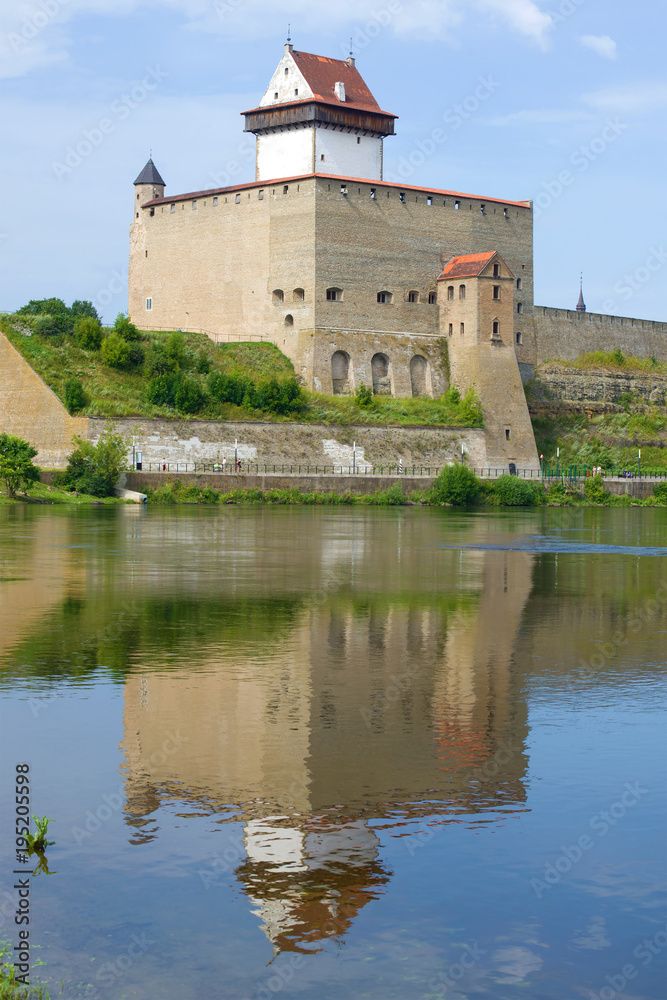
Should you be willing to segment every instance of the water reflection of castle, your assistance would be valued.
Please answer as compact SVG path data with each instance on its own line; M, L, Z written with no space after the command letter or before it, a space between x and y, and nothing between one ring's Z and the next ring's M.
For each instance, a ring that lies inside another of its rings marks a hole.
M288 630L241 650L223 641L202 650L189 669L163 672L147 668L130 675L126 683L124 752L126 761L127 821L135 828L134 841L154 836L151 815L163 799L204 803L212 810L233 804L244 825L245 858L235 872L275 950L311 948L324 938L342 936L361 907L380 893L390 876L380 861L375 823L399 825L412 818L438 813L442 821L474 822L500 809L521 808L524 799L526 708L512 656L521 617L531 586L532 556L513 552L437 551L438 573L426 587L393 593L381 584L368 589L364 564L373 551L373 539L323 539L322 578ZM387 580L417 576L419 565L409 566L424 549L405 540L385 553ZM179 730L188 737L173 755L163 751L165 734Z

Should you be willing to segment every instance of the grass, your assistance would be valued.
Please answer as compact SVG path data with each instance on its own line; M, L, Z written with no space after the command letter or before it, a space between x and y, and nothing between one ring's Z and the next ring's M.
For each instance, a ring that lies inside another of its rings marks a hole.
M5 493L0 493L0 505L18 504L33 504L86 505L97 504L112 505L127 504L132 502L115 497L101 498L84 495L75 495L59 487L47 485L42 483L37 483L25 494L18 494L13 498Z
M99 352L81 349L72 337L47 337L21 332L26 326L4 314L0 318L0 328L32 367L64 403L66 381L79 378L90 401L80 415L110 419L129 417L231 421L254 421L314 423L336 425L464 427L481 426L481 420L463 403L446 399L374 397L371 407L359 407L353 396L332 396L306 391L304 408L294 415L282 416L209 399L204 407L190 418L168 407L151 404L146 397L147 380L140 369L124 371L103 365ZM275 345L268 343L244 343L216 345L205 334L185 333L186 347L194 358L203 355L209 358L212 370L248 374L255 378L294 375L293 364ZM170 333L145 331L141 333L143 349L166 340ZM206 376L192 375L205 383Z
M557 359L553 359L546 364L557 364L567 368L574 368L582 370L601 370L616 373L631 373L667 375L667 362L659 362L654 358L647 358L624 355L618 348L608 352L598 351L580 354L574 361L565 361Z
M534 416L532 422L539 454L544 454L547 463L556 464L556 448L560 448L560 466L578 465L583 466L601 465L605 470L618 469L638 470L638 452L641 448L642 471L665 471L667 467L667 409L655 406L631 412L594 414L590 415L563 410L547 416Z
M45 985L41 983L32 983L27 986L16 982L13 963L14 959L14 947L11 941L3 939L0 943L0 1000L49 1000L50 995ZM35 964L32 958L30 965Z

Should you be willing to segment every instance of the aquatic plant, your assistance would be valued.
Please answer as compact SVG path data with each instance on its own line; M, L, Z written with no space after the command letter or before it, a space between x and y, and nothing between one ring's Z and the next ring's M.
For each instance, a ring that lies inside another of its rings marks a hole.
M28 833L26 836L27 847L29 853L43 853L47 846L53 845L56 841L48 841L46 838L47 830L49 822L55 822L55 820L44 817L32 816L38 832L34 835Z

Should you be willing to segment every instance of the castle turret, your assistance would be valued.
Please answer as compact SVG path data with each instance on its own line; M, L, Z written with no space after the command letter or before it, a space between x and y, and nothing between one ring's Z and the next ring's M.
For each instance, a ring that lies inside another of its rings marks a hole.
M576 311L581 312L586 312L586 306L583 297L583 277L580 280L580 293L578 301L576 307Z
M514 276L504 260L495 251L451 257L439 278L440 288L438 295L441 335L447 336L451 380L462 393L474 386L482 403L488 464L491 469L539 469L535 441L514 347Z
M135 221L140 220L140 207L144 204L156 198L164 196L165 183L150 157L145 166L135 181L134 218Z
M354 57L338 60L296 51L288 41L283 57L259 106L245 113L245 131L257 135L256 180L260 181L318 173L345 177L383 180L383 138L394 133L395 115L382 111L356 67Z

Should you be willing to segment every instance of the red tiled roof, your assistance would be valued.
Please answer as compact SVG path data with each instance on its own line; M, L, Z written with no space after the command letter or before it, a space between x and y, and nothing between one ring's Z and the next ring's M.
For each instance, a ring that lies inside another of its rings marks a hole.
M351 65L346 61L328 58L308 53L293 51L292 56L316 98L328 102L337 101L334 88L337 82L343 82L345 86L345 105L352 105L372 111L380 112L380 107L356 67Z
M203 190L155 199L143 204L143 208L180 201L251 190L257 188L268 188L282 184L314 178L344 182L348 184L361 184L379 189L390 188L402 191L468 199L530 209L531 205L529 201L514 201L498 198L475 195L451 190L428 188L386 181L379 181L366 178L352 178L344 176L319 173L290 176L259 181L251 181L241 184L220 188Z
M292 55L314 96L314 100L323 103L351 109L368 111L394 118L398 117L382 110L356 67L343 60L333 59L303 52L293 51ZM345 102L340 102L334 90L336 82L343 82L345 86ZM267 105L261 108L254 108L242 114L248 114L271 107L282 107L301 102L290 102Z
M474 277L479 275L493 257L497 256L496 251L490 252L456 256L451 258L445 266L438 280L442 280L450 278L469 277Z

